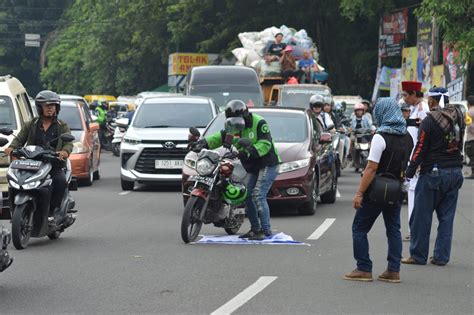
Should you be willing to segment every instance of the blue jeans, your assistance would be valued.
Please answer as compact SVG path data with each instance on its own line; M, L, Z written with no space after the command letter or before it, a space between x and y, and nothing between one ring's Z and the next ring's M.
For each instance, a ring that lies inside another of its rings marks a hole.
M439 169L439 174L435 176L432 172L420 175L415 191L415 199L413 212L410 221L411 238L410 249L410 256L417 262L421 264L426 264L428 256L430 234L432 223L433 211L436 211L437 216L439 223L438 230L433 257L435 261L445 264L449 261L451 248L454 220L459 190L463 182L463 176L461 168L449 168L445 169Z
M400 214L401 206L386 208L382 208L374 205L369 202L364 200L361 208L357 210L352 226L353 248L354 257L357 262L357 269L366 272L372 272L372 262L369 256L369 245L367 235L381 212L382 212L386 230L386 235L388 239L388 271L399 272L402 254L402 241L400 229Z
M274 166L270 167L266 167L260 170L258 174L254 174L248 173L245 180L247 189L249 193L246 202L246 212L250 222L252 230L257 231L262 230L267 231L271 231L270 216L270 212L267 200L267 195L274 181L278 174L278 166Z

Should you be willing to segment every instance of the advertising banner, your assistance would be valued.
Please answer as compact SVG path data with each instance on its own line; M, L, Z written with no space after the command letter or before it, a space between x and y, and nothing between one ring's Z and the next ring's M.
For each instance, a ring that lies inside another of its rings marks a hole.
M432 81L432 86L441 87L445 87L444 70L444 66L442 65L437 65L432 68L432 78L431 83Z
M416 47L410 47L408 48L403 48L402 55L401 78L402 81L419 81L417 77L417 58L418 54L417 49Z
M189 53L174 53L169 55L168 76L177 75L186 75L189 69L195 66L209 65L209 54Z
M396 56L401 56L404 45L408 22L408 11L405 7L405 9L395 11L390 13L383 16L382 20L381 33L379 39L379 57L382 58Z
M433 25L432 21L428 21L420 19L418 20L417 37L417 48L418 52L417 61L417 80L423 83L423 89L429 89L431 86L432 69L433 45Z
M398 100L400 99L401 95L401 69L392 69L391 73L390 82L390 97L394 98Z
M459 101L463 99L464 95L464 80L463 69L468 65L463 65L458 59L459 52L455 51L452 45L443 44L443 57L444 77L445 83L450 95L450 100L455 101Z

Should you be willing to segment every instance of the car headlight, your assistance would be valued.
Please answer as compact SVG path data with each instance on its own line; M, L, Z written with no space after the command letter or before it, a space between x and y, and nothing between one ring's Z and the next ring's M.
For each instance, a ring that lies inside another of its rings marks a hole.
M212 163L209 159L205 158L197 161L196 166L196 170L199 175L204 175L202 176L209 175L215 169L216 165Z
M28 183L22 185L22 188L26 190L33 189L37 188L40 184L42 182L39 180L37 181L36 181Z
M81 142L78 141L73 143L73 148L72 153L78 153L76 154L83 153L87 153L88 151L87 147Z
M136 138L126 137L124 137L123 140L125 143L133 145L137 145L141 143L141 140Z
M288 162L280 164L279 169L279 173L283 173L292 171L300 169L305 167L309 165L310 163L310 158L309 158L301 160Z
M195 169L196 167L196 159L187 157L185 157L184 162L185 165L190 168Z

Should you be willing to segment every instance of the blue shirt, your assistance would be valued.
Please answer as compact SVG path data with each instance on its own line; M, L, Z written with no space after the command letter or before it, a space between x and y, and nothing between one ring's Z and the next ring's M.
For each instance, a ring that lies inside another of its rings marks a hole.
M298 64L298 67L301 69L309 67L312 67L315 63L314 59L310 58L312 59L301 59Z

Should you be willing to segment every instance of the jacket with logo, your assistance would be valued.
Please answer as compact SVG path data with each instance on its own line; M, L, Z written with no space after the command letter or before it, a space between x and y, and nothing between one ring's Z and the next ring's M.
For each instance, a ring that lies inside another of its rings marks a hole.
M250 140L251 144L250 148L244 148L238 144L239 137L234 137L233 144L236 149L240 151L246 152L247 158L245 158L241 161L247 172L254 173L258 173L260 169L271 166L277 166L281 161L276 149L267 123L261 116L255 114L251 114L246 120L246 128L240 133L240 138L246 138ZM223 145L226 134L227 133L223 130L206 137L207 145L209 149L215 149Z

